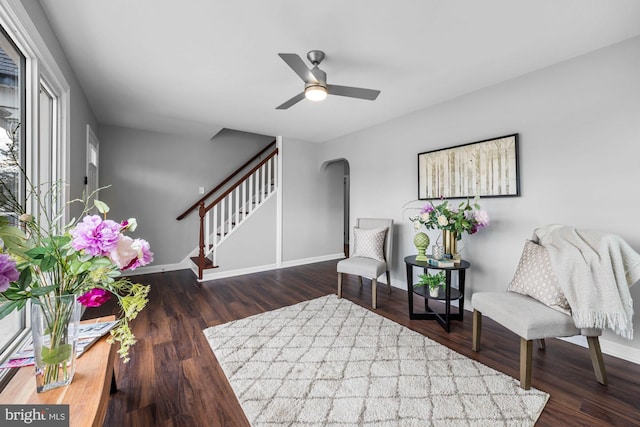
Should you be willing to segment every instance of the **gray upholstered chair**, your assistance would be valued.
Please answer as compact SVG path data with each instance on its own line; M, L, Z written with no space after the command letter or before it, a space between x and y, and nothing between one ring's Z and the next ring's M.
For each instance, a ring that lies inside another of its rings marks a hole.
M372 308L377 308L377 278L385 272L389 294L391 290L390 272L391 266L393 234L393 219L358 218L354 229L353 250L350 257L337 263L338 281L338 298L342 297L342 273L357 275L362 288L362 276L370 279L372 283Z
M539 340L540 349L545 349L544 338L576 336L583 335L587 337L590 354L596 378L599 383L606 385L607 381L606 374L598 337L602 331L598 329L581 329L577 328L571 316L554 309L528 296L513 292L479 292L473 294L471 301L474 309L472 347L473 351L480 351L482 316L485 315L520 336L520 386L527 390L531 388L532 357L533 340Z

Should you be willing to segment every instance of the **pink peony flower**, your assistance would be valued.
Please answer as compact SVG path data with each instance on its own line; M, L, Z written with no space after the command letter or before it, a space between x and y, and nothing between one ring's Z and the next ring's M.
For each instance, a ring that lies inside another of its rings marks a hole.
M143 239L135 239L132 244L132 248L137 251L137 255L125 269L131 270L135 270L135 268L146 265L153 261L153 254L150 250L150 246L148 242Z
M9 287L11 282L17 281L20 275L17 269L15 260L11 259L9 255L4 253L0 255L0 292L6 291Z
M94 288L89 291L78 298L78 301L83 305L87 307L96 307L100 306L109 300L110 296L109 292L103 289L99 288Z
M479 210L474 212L474 218L477 223L477 227L479 228L483 228L488 226L489 224L489 217L487 212L483 210Z
M434 209L433 205L430 203L428 203L421 209L420 214L427 214L431 213Z
M108 255L110 251L116 247L121 237L121 225L111 220L102 220L100 216L96 215L87 216L69 232L73 238L72 243L72 247L77 250L83 250L87 253L93 256L103 256Z
M117 265L120 270L124 269L128 267L134 259L138 257L138 249L133 247L134 240L127 236L122 236L118 242L115 248L112 249L109 254L109 258Z

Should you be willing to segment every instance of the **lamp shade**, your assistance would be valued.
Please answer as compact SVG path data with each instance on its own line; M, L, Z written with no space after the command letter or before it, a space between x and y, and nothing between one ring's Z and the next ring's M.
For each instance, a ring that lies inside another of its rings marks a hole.
M310 85L305 88L305 96L308 100L315 101L320 101L324 100L327 96L327 91L325 87L318 85Z

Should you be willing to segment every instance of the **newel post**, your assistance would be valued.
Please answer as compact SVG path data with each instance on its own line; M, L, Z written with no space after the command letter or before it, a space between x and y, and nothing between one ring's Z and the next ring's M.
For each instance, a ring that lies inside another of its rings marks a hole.
M201 280L203 276L204 265L205 251L205 222L204 224L206 212L204 201L201 201L199 205L200 226L199 231L199 244L198 267L198 278Z

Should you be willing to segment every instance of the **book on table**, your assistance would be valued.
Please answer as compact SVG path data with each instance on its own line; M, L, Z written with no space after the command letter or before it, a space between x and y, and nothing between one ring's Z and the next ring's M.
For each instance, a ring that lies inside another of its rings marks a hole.
M78 338L76 346L76 352L77 358L81 356L97 341L115 327L118 321L108 321L110 322L81 323L78 329ZM16 367L31 366L35 364L32 340L30 336L19 349L8 358L6 362L0 365L0 369L14 368Z
M454 259L446 259L444 258L439 260L434 258L430 256L428 256L427 263L435 267L453 267L457 264L456 263Z

